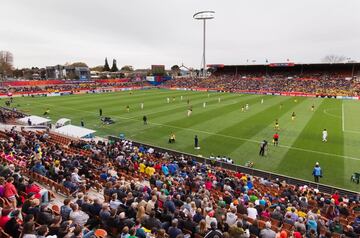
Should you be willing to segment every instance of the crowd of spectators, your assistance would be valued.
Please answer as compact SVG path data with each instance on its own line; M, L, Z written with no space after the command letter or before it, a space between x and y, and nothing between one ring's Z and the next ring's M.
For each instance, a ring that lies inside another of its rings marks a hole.
M128 87L134 87L149 86L145 81L137 81L117 82L99 83L92 81L88 81L90 82L72 83L57 85L31 86L4 87L0 87L0 94L19 93L27 94L46 93L58 92L67 91L71 91L75 92L83 90L99 90L107 88Z
M15 110L11 110L6 108L0 107L0 122L3 123L10 123L14 121L16 119L24 117L24 114L20 112Z
M105 142L66 141L66 143L57 143L51 133L20 132L13 130L1 133L0 151L3 162L0 168L0 195L3 209L0 219L0 226L5 232L13 237L94 237L98 228L104 229L109 237L133 238L162 237L177 238L186 237L219 237L259 237L263 238L282 237L331 237L335 235L347 237L360 237L360 195L352 197L342 196L336 192L332 195L324 194L313 188L289 185L284 181L257 178L238 172L227 171L214 166L199 163L189 157L172 155L167 152L158 152L151 148L134 146L131 141ZM61 206L57 208L49 205L50 200L49 191L36 185L32 180L24 177L25 170L48 178L69 189L72 195L62 201ZM101 191L104 199L90 196L89 191Z
M164 85L168 87L191 88L204 88L220 90L231 92L242 91L284 92L298 92L322 95L338 95L355 96L360 95L360 82L354 78L346 77L341 74L326 75L319 73L307 74L299 76L298 75L276 74L262 74L254 73L252 74L215 74L207 78L179 78L167 81Z

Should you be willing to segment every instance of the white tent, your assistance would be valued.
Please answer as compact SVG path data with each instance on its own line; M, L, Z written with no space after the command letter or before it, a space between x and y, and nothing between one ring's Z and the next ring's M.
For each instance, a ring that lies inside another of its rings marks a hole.
M33 116L29 116L22 118L18 119L17 121L22 124L28 124L28 120L30 119L32 125L42 125L46 126L52 121L49 119L37 116L35 116L31 115Z
M65 125L67 126L63 126L54 130L57 133L72 137L79 138L91 138L96 131L82 127L71 125Z
M66 125L67 124L71 124L71 120L66 118L62 118L60 119L56 122L55 127L58 128Z

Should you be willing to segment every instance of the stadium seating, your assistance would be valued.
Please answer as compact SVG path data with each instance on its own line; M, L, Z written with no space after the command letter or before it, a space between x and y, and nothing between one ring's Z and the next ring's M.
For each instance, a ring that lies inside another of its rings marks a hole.
M196 207L200 209L201 220L211 221L213 211L220 230L231 236L235 232L242 233L251 228L255 221L249 215L249 207L254 206L257 212L257 227L261 230L266 228L266 222L271 222L271 229L277 232L284 231L289 237L297 230L307 234L311 233L310 224L304 232L298 226L299 216L307 222L314 215L318 220L318 227L314 232L318 234L332 233L333 238L343 234L358 235L360 231L360 196L350 198L344 196L324 194L315 189L304 186L289 185L281 181L274 181L195 162L191 158L183 157L174 158L165 152L148 153L148 148L142 146L138 147L128 141L101 143L78 141L52 133L17 131L13 130L0 133L0 137L5 141L1 145L1 159L3 165L13 164L21 170L21 174L36 181L44 187L70 198L79 197L72 202L70 216L70 221L82 223L75 214L84 214L80 217L88 217L85 222L90 229L94 229L94 235L98 237L116 237L127 224L129 229L134 229L138 237L142 237L140 233L147 231L151 237L165 237L158 235L164 232L160 229L153 230L145 225L149 222L151 212L155 212L155 218L161 222L161 228L168 230L172 219L177 219L179 227L183 233L197 238L204 237L187 226L187 216L195 217ZM94 214L95 202L85 201L90 206L81 206L82 211L78 211L73 205L85 202L83 194L92 191L98 191L103 188L104 203L99 205L99 209ZM236 222L229 225L227 219L234 207L236 208ZM62 207L53 204L50 209L54 215L63 214ZM8 198L2 197L0 203L4 207L12 207ZM292 216L296 225L283 222L287 213ZM123 221L122 225L110 223L112 211L117 221ZM16 147L26 138L28 149ZM265 208L271 213L270 217L263 215ZM118 207L113 211L108 208L109 204ZM127 219L132 219L137 220L138 224L130 223ZM16 172L12 171L6 176L15 176ZM156 199L152 206L150 201L154 195ZM145 210L145 214L141 215L141 205ZM35 216L36 221L41 221L40 216ZM280 217L276 217L275 212L279 212ZM7 158L11 150L13 155ZM112 198L115 193L118 197ZM23 194L26 200L27 194Z

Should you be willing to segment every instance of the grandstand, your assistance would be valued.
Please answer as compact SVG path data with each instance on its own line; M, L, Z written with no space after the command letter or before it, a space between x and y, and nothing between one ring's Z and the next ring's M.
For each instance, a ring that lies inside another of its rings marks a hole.
M296 93L323 96L357 96L360 92L360 85L359 81L360 75L360 63L315 64L272 63L265 65L209 65L213 73L211 78L205 79L199 79L195 78L187 79L179 79L167 82L167 86L172 87L199 88L204 88L234 92L247 92L245 91L264 93Z
M81 140L60 135L51 130L36 130L13 127L17 118L27 116L20 112L2 108L1 113L2 122L11 125L0 133L1 141L1 154L0 185L4 192L0 199L1 208L1 237L18 237L25 231L32 233L36 230L45 230L47 235L54 235L65 237L84 232L86 237L116 237L129 234L138 237L206 237L217 232L214 225L227 237L265 237L264 233L277 234L282 237L358 237L360 233L360 197L358 193L244 167L218 162L209 161L204 158L114 137L96 142L92 140ZM186 79L186 88L195 89L234 91L238 81L258 82L257 87L250 90L262 93L276 93L280 91L270 89L267 80L277 80L277 78L265 79L262 74L257 75L262 80L240 74L235 76L218 69L210 79ZM76 83L70 86L60 83L57 93L71 91L85 93L94 91L103 92L102 82L90 83L79 87ZM11 94L37 95L54 93L54 84L45 89L27 85L19 87L11 87ZM104 82L110 91L123 87L124 82ZM165 82L165 87L182 87L180 79ZM290 90L288 85L281 85L280 92L299 92ZM74 230L62 224L70 223L77 225ZM26 228L18 221L20 216L26 221ZM321 78L314 80L298 80L311 82L326 80ZM15 205L22 210L19 214L14 209ZM326 96L339 96L337 91ZM313 92L300 92L304 94L316 94ZM349 81L355 83L355 75ZM222 84L225 80L228 84L225 88ZM330 87L339 88L336 83ZM10 91L4 91L4 95L8 95ZM291 80L285 72L287 80ZM89 89L89 85L95 86Z

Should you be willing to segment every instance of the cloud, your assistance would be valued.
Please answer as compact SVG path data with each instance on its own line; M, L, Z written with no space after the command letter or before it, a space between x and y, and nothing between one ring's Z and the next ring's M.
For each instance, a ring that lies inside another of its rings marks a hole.
M131 64L138 68L146 68L153 64L165 64L168 69L174 64L183 64L194 67L199 67L201 62L202 48L202 23L191 18L194 13L201 10L216 10L216 18L207 23L207 63L241 64L246 62L246 59L256 59L262 63L267 58L274 62L281 62L289 58L297 62L318 62L325 54L339 54L359 60L360 50L358 46L360 39L360 16L358 12L360 1L356 0L306 0L298 1L278 0L274 1L258 0L247 1L229 0L222 1L214 0L120 0L47 0L20 0L14 1L6 0L1 3L0 26L0 49L13 52L16 66L21 67L54 65L68 62L83 61L93 66L103 64L104 58L116 58L119 65Z

